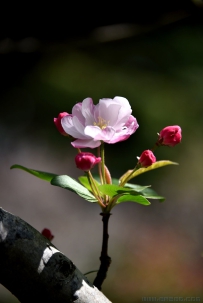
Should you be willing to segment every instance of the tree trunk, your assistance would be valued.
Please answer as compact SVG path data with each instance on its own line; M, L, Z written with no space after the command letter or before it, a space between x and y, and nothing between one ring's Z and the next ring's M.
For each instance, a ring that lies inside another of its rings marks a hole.
M90 283L87 279L66 256L62 253L47 239L39 232L20 218L13 215L0 208L0 283L5 286L8 290L16 296L20 302L24 303L31 302L67 303L71 302L78 303L112 303L99 290Z

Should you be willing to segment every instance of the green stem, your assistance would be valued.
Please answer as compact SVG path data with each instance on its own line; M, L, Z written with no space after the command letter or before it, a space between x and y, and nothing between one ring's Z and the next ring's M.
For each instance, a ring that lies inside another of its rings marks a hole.
M102 178L102 173L101 162L99 162L98 165L99 174L100 178L101 184L104 184L103 177ZM98 153L97 151L98 157L101 157L100 149L100 145L98 148Z
M99 190L95 181L90 171L88 171L86 172L89 183L91 187L93 193L95 197L98 201L98 202L100 205L102 209L102 211L105 207L105 205L104 205L102 200L100 196Z
M101 148L101 158L102 162L101 160L102 165L101 163L102 167L102 173L103 183L106 184L105 175L105 159L104 148L104 144L102 141Z
M133 174L138 168L137 165L138 167L138 163L136 166L132 171L126 178L127 179L123 179L125 180L120 184L121 187L125 186L125 184L132 178L130 178Z
M102 141L101 146L101 159L102 165L101 163L102 167L102 172L103 184L106 184L105 169L105 157L104 148L104 144ZM104 203L106 207L107 201L108 199L106 195L104 195Z

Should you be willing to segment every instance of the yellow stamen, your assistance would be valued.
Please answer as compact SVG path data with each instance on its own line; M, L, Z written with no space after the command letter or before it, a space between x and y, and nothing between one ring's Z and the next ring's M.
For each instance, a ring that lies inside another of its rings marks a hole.
M105 129L108 125L109 122L108 122L101 117L98 117L98 122L94 122L94 126L97 126L101 128L101 129Z

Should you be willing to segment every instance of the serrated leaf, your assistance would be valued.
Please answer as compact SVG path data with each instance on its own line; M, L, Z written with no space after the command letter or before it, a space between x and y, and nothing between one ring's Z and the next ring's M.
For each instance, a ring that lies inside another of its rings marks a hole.
M17 168L25 171L41 179L49 182L51 181L53 177L58 176L55 174L41 171L28 168L25 167L17 164L14 165L13 165L9 168L12 169Z
M97 199L91 194L87 188L83 186L75 180L72 178L66 175L55 176L51 181L51 184L57 186L71 191L82 197L84 199L88 201L89 202L97 202Z
M125 202L133 202L138 203L144 205L149 205L151 204L145 197L141 195L137 195L125 194L118 198L118 201L117 199L116 204L119 204Z
M129 177L130 176L130 178L128 181L133 178L143 173L159 168L163 167L167 165L178 165L178 163L167 160L161 160L163 161L158 161L148 167L144 168L145 167L137 169L131 176L130 175L132 172L134 170L128 170L119 180L121 184Z

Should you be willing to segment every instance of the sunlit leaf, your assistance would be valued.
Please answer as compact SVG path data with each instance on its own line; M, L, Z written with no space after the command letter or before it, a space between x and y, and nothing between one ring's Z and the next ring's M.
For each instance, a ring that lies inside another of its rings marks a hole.
M66 175L55 176L51 181L51 184L57 186L71 191L75 193L83 198L89 202L97 202L97 199L91 194L87 188L83 186L75 180L70 177Z
M159 168L169 165L178 165L178 163L167 160L161 160L163 161L158 161L148 167L144 168L140 168L135 171L132 175L130 174L134 171L133 170L129 170L120 178L120 182L121 184L130 177L130 179L128 181L133 178L143 173Z
M77 179L79 179L80 183L84 186L89 190L91 191L91 187L88 180L87 176L81 176ZM100 184L95 180L95 182L98 186Z
M126 182L125 187L133 189L138 192L143 192L145 189L150 187L152 185L143 186L135 184L127 183Z
M160 201L161 202L162 202L166 199L164 197L157 194L156 191L151 188L148 188L151 186L142 186L134 184L126 183L125 186L134 189L138 192L140 191L142 195L144 195L146 198L151 199L156 199Z
M145 197L141 195L137 195L125 194L118 198L118 201L117 199L116 204L119 204L125 202L133 202L138 203L144 205L149 205L151 204Z
M119 194L130 194L128 193L135 194L142 193L145 189L149 187L150 186L144 186L132 184L127 184L129 183L125 184L128 186L124 187L121 187L117 185L113 184L109 184L101 185L98 186L99 190L104 194L109 196L112 197Z
M12 169L17 168L25 171L39 178L49 182L51 181L53 177L57 176L56 174L45 172L37 170L27 168L23 166L16 164L14 165L13 165L9 168Z
M117 185L111 184L106 184L104 185L99 185L98 187L101 192L105 195L107 195L111 197L113 197L119 194L119 195L122 194L127 194L131 193L135 194L138 193L130 188L125 187L121 187Z

